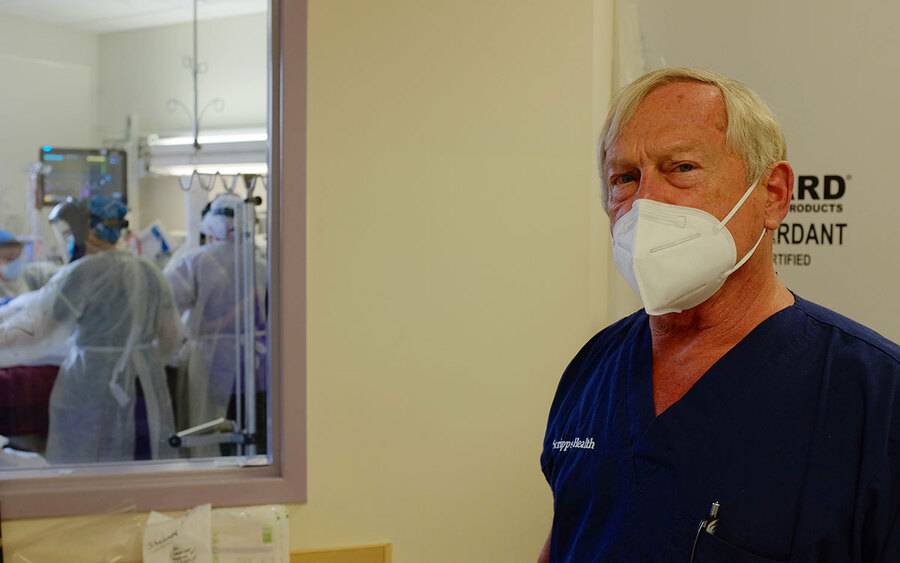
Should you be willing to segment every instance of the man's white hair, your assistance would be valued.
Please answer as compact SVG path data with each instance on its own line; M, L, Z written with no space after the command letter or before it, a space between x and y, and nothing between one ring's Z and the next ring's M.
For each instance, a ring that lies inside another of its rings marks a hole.
M633 115L641 101L652 91L661 86L675 82L696 82L716 86L722 94L727 114L726 145L743 157L748 183L759 178L772 163L787 159L786 144L782 130L770 108L758 95L742 83L711 71L684 67L658 69L645 74L621 90L613 100L600 136L598 147L598 157L604 210L608 205L608 191L606 167L607 150L615 141L621 130Z

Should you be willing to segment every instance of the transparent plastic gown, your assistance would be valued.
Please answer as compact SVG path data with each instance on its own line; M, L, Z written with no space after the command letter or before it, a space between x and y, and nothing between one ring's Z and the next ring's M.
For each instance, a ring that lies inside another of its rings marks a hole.
M183 427L194 426L225 415L242 363L235 354L240 345L240 327L235 325L242 302L236 300L235 281L238 276L237 264L241 257L237 254L233 240L217 240L188 252L179 259L168 264L164 272L173 289L178 309L183 312L188 339L182 363L187 369L186 389L182 388L176 400L179 423ZM265 372L261 363L265 348L265 294L266 264L264 258L257 253L255 261L256 291L254 308L255 313L256 371L256 390L265 390ZM194 456L219 456L217 447L195 448Z
M0 366L46 363L49 358L62 355L64 359L50 398L48 443L45 456L50 463L76 463L132 460L135 452L135 408L138 380L145 396L152 458L174 457L175 452L166 442L174 427L172 407L163 366L181 343L180 326L170 287L155 266L126 252L108 251L84 257L66 266L40 290L22 296L0 310Z
M22 271L22 275L15 279L9 280L0 277L0 298L13 298L24 293L38 289L46 284L49 280L61 267L57 265L49 262L33 262L25 264Z

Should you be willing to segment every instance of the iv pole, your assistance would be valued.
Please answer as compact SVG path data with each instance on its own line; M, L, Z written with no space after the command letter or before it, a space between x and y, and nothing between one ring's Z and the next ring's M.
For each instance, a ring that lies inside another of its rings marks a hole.
M193 0L192 41L192 56L185 56L182 60L182 65L191 72L193 91L193 109L188 108L182 101L176 98L170 98L167 102L167 106L170 111L176 111L179 107L185 112L192 124L193 146L195 154L203 148L199 141L201 121L208 109L212 108L219 113L224 110L224 100L217 96L211 100L200 110L199 103L199 76L208 70L206 63L201 63L198 58L198 0ZM194 182L195 177L200 177L195 170L191 177L191 182L186 186L182 183L182 187L186 192ZM209 192L215 186L215 177L213 181L205 185L201 181L201 187Z
M191 447L223 443L235 443L238 448L238 455L252 457L257 451L255 442L256 428L256 283L255 206L262 202L252 194L261 175L235 175L229 184L218 171L208 180L194 169L188 181L179 180L182 189L188 193L195 184L209 193L220 179L227 193L234 193L238 176L244 180L247 197L233 218L235 226L234 284L234 302L236 309L234 327L236 343L234 364L236 369L234 385L235 401L235 421L219 418L181 431L168 438L172 447ZM220 112L224 106L224 100L216 97L199 110L199 75L206 71L206 64L198 62L198 0L193 1L193 56L183 58L183 64L191 70L193 85L193 112L180 100L170 99L167 104L171 112L181 106L191 119L193 128L193 146L195 155L203 148L199 142L201 118L210 106Z

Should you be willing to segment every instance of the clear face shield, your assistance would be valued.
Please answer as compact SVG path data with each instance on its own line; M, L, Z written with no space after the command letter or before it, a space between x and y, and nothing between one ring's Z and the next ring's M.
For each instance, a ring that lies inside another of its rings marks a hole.
M67 263L71 262L81 257L84 252L84 248L79 246L72 228L65 220L58 220L51 223L52 229L59 253Z
M234 240L236 225L241 220L244 203L240 198L232 194L224 194L219 196L211 203L209 211L203 217L201 223L201 231L208 238L221 241Z

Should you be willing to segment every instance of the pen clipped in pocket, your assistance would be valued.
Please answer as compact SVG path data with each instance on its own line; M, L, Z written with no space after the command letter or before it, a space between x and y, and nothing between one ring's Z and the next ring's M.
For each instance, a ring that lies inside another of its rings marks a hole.
M762 557L739 547L723 539L717 532L720 515L720 506L718 502L714 502L711 507L709 515L699 524L690 555L690 563L785 563L785 561Z

